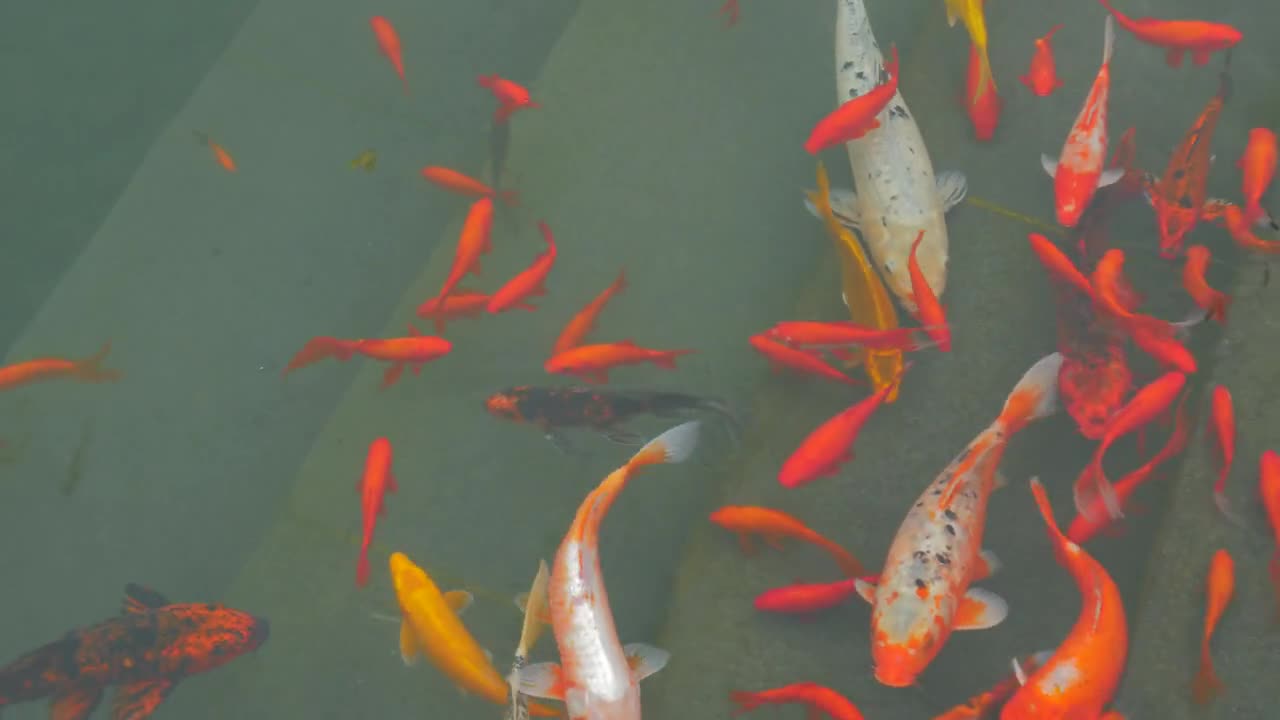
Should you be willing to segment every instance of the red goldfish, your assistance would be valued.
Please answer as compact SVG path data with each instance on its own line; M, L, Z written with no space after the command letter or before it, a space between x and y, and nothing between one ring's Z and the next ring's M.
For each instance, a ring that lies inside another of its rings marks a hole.
M389 20L380 16L375 16L370 19L370 24L381 52L387 57L401 81L405 94L409 93L404 67L400 42L396 32Z
M1056 65L1051 44L1051 37L1064 26L1060 24L1054 26L1043 36L1035 40L1035 51L1027 74L1019 77L1020 81L1037 96L1047 96L1063 85L1063 81L1056 75Z
M518 195L516 190L498 190L478 180L450 168L438 166L425 166L420 172L424 179L446 189L459 194L481 197L498 198L510 207L518 204Z
M539 222L539 229L547 246L546 251L538 255L530 266L516 275L492 296L487 307L488 313L500 313L515 307L531 309L526 299L532 296L540 296L546 294L545 280L554 265L557 255L557 248L551 231L545 222Z
M489 89L499 104L493 119L495 125L502 124L506 122L512 114L521 109L540 108L539 104L531 99L529 90L517 83L494 74L487 76L478 76L477 83L482 87Z
M732 713L733 717L752 710L764 704L802 704L808 707L808 717L816 718L822 713L832 720L863 720L863 716L851 702L835 690L810 682L799 682L781 687L757 692L735 691L730 693L730 700L739 706Z
M597 318L608 302L616 295L627 287L625 272L621 270L613 283L605 289L585 307L574 316L561 332L552 349L552 357L580 345L593 328Z
M918 328L900 328L880 329L857 324L849 321L822 322L816 321L784 321L774 325L765 335L793 345L818 348L836 348L856 345L866 349L879 351L898 350L908 351L922 349L926 344L921 342L923 331Z
M1232 598L1235 584L1234 561L1226 550L1219 549L1212 558L1206 585L1207 594L1206 611L1201 640L1200 659L1200 668L1193 682L1192 695L1195 702L1202 704L1206 703L1222 692L1225 687L1214 671L1210 649L1210 640L1227 606Z
M794 488L812 481L820 477L834 475L842 464L853 459L852 446L863 426L880 406L895 385L888 385L831 418L812 431L784 463L778 475L779 483L785 487Z
M943 307L924 275L917 260L917 251L926 231L921 230L911 247L908 263L913 295L916 305L916 316L924 327L925 331L943 353L951 350L951 334ZM990 85L994 92L994 82Z
M1217 385L1212 389L1209 431L1213 438L1220 462L1218 477L1213 490L1215 503L1224 516L1237 522L1241 522L1230 510L1230 506L1225 491L1225 484L1233 464L1236 440L1236 426L1232 396L1228 388L1222 385Z
M356 581L357 586L362 587L368 583L369 575L368 550L371 543L378 516L385 513L385 493L396 492L398 487L391 469L392 461L392 445L385 437L379 437L372 442L367 453L364 472L357 486L361 496L361 514L363 527L361 549L358 557Z
M972 125L976 139L983 142L991 140L998 124L1002 103L993 77L988 76L984 91L979 94L979 87L982 83L984 68L983 59L977 47L971 44L966 79L966 99L967 113Z
M755 609L762 612L787 613L813 613L832 608L842 603L856 593L856 576L847 579L830 583L802 584L795 584L767 590L758 595L753 602Z
M434 297L422 303L415 312L419 318L432 320L437 333L443 333L448 320L463 317L473 317L485 311L490 301L490 295L462 287L458 287L442 300L438 297ZM528 310L536 309L531 305L518 301L513 307Z
M1195 303L1206 311L1207 317L1221 323L1226 323L1226 313L1232 301L1231 296L1212 288L1204 277L1211 259L1211 252L1203 245L1193 245L1187 248L1182 277L1184 288Z
M1266 128L1254 128L1250 130L1248 143L1244 152L1237 164L1242 172L1242 195L1245 200L1244 214L1246 223L1253 223L1265 214L1260 204L1261 197L1266 191L1274 176L1277 162L1277 140L1274 132Z
M1190 52L1195 65L1206 65L1211 53L1231 48L1241 40L1242 33L1230 25L1194 20L1163 20L1149 17L1131 18L1117 11L1108 0L1099 0L1100 4L1127 30L1140 40L1146 43L1166 48L1166 61L1170 67L1180 67L1185 53Z
M1280 617L1280 454L1273 450L1266 450L1261 454L1259 464L1259 493L1274 536L1276 549L1269 563L1269 571L1274 588L1277 604L1277 617Z
M462 228L453 264L444 284L436 297L437 301L442 303L456 287L467 273L480 274L480 257L491 250L491 235L493 212L493 202L491 197L486 196L478 199L471 206Z
M809 528L800 520L784 512L764 507L742 506L724 506L712 513L709 519L714 523L736 534L744 553L751 554L754 550L750 537L759 534L773 547L780 548L782 538L792 538L815 545L829 553L847 576L856 577L866 572L861 563L851 554L841 546Z
M649 362L661 368L674 370L676 358L695 352L691 349L662 350L640 347L629 339L614 343L587 345L575 347L552 357L544 364L545 372L576 375L589 382L604 383L608 381L608 372L617 366Z
M888 80L859 97L852 98L817 123L803 147L811 154L815 154L826 148L860 138L881 125L876 117L888 104L898 90L899 61L895 45L892 49L892 61L883 68L888 75Z
M205 133L197 131L194 134L199 141L208 147L214 156L217 163L225 170L233 173L237 171L237 164L229 152L222 146L213 140Z
M799 372L847 384L857 384L857 381L829 364L817 352L794 348L776 341L763 334L750 336L749 342L755 349L767 358L774 369L790 368Z
M387 361L392 364L384 373L383 388L397 382L406 365L412 365L414 374L420 373L424 364L449 353L453 344L445 338L422 335L410 324L408 337L384 339L345 339L323 336L313 338L295 356L282 372L283 376L294 370L331 357L345 362L357 353L373 359Z
M0 391L36 382L60 378L67 378L89 383L114 382L122 376L118 370L103 368L102 364L111 349L111 343L107 342L92 356L78 360L51 357L34 359L0 367Z

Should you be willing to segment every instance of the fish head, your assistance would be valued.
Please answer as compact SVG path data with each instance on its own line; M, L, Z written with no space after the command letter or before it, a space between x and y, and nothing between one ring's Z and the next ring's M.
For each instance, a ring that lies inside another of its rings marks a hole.
M1160 256L1166 259L1176 257L1180 252L1187 234L1199 220L1198 213L1191 208L1185 207L1179 203L1156 199L1154 203L1156 212L1159 235Z
M941 649L950 623L945 618L954 614L955 602L944 595L926 598L909 591L896 592L882 585L879 589L872 624L872 653L875 680L889 687L906 687L912 685Z
M1056 216L1058 223L1064 227L1073 228L1078 224L1080 219L1084 212L1085 206L1078 202L1074 197L1066 196L1061 196L1056 206Z
M485 401L486 410L492 415L503 419L515 421L523 421L524 417L520 409L520 400L518 388L510 388L492 394Z
M269 637L269 624L267 620L220 604L188 604L171 606L163 611L172 614L183 630L163 653L184 674L195 674L221 666L242 655L260 648Z

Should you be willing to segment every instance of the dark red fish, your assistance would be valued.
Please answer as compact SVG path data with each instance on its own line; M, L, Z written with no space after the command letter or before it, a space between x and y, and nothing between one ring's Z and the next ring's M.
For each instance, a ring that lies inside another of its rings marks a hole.
M181 679L211 670L261 646L268 636L268 621L218 604L199 603L173 604L155 591L133 584L127 585L123 614L92 626L71 631L62 638L22 656L0 670L0 706L51 697L50 716L56 720L85 720L97 706L107 686L118 686L111 715L114 720L142 720L152 714Z

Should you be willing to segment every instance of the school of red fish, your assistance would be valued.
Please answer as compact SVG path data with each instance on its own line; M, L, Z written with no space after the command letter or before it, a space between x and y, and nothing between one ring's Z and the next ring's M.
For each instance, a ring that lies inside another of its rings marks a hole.
M1277 167L1277 138L1270 128L1251 129L1239 160L1240 202L1206 197L1214 129L1231 96L1230 55L1243 36L1235 27L1208 21L1128 17L1109 0L1100 0L1101 63L1057 156L1044 155L1045 189L1069 248L1038 232L1027 235L1030 250L1043 267L1056 303L1057 350L1029 364L992 421L927 485L906 513L883 561L870 565L788 513L768 507L725 505L709 515L751 555L756 537L777 549L785 539L815 546L833 559L842 579L777 586L753 599L759 612L811 615L860 598L870 606L868 648L877 682L892 688L912 687L944 649L952 632L994 627L1010 612L1003 598L975 585L998 571L1001 562L982 544L990 494L1005 484L999 464L1014 434L1063 407L1096 450L1074 482L1074 519L1061 527L1038 478L1029 487L1055 555L1080 592L1081 615L1056 647L1011 660L1012 674L936 720L1121 719L1112 702L1125 670L1129 638L1123 601L1107 569L1081 547L1103 532L1116 532L1137 491L1186 448L1192 433L1187 405L1199 364L1186 342L1201 322L1226 323L1232 297L1208 283L1211 250L1186 238L1202 220L1221 226L1244 254L1280 254L1280 242L1256 235L1276 222L1262 204ZM739 418L718 400L678 392L609 389L610 373L641 362L672 370L692 349L647 348L631 340L589 341L602 312L628 285L623 270L567 323L546 354L545 372L572 376L585 384L511 387L491 394L484 407L493 417L531 426L567 450L567 429L585 429L639 449L586 495L553 557L516 603L526 619L510 674L500 673L460 619L473 598L467 590L440 591L430 574L402 552L391 553L385 566L400 610L400 654L407 665L424 657L454 684L516 717L565 715L573 720L639 720L641 680L668 664L665 650L619 639L602 572L600 533L606 514L633 478L692 457L709 414L738 436ZM907 353L950 350L954 339L941 297L945 260L921 228L897 249L906 267L872 261L858 238L855 196L831 191L821 164L808 206L823 221L841 260L849 321L794 320L777 323L746 340L774 369L850 386L862 383L847 371L863 368L871 393L811 430L776 470L779 485L794 489L836 474L852 460L857 437L912 373ZM123 615L79 629L0 668L0 706L48 697L56 720L88 718L109 686L118 686L111 717L134 720L150 716L180 679L220 666L266 642L267 621L217 604L172 604L153 590L129 584ZM455 350L443 333L450 322L516 310L535 311L560 252L550 224L537 222L545 249L491 293L463 286L493 247L494 217L519 204L517 191L500 187L510 122L539 106L526 87L497 75L480 75L476 84L497 101L490 121L492 161L487 182L444 166L422 167L423 180L470 199L450 271L415 313L436 330L389 338L312 337L284 367L283 375L324 360L362 357L386 364L383 388ZM1108 104L1118 27L1138 43L1163 50L1172 73L1189 53L1195 69L1221 55L1220 83L1158 177L1136 167L1134 129L1125 132L1109 158ZM1149 203L1158 231L1151 256L1181 263L1182 288L1197 310L1187 319L1167 320L1140 311L1143 299L1125 277L1125 254L1107 242L1107 215L1119 203L1141 199ZM803 149L811 154L850 145L909 116L901 104L899 50L893 45L877 85L842 102L814 125ZM961 21L972 39L963 97L976 141L992 141L1003 109L988 50L983 0L945 0L948 20ZM357 489L363 532L354 570L356 586L368 585L375 528L397 486L391 442L379 436L368 447ZM1211 638L1234 592L1236 567L1223 549L1209 563L1199 674L1189 680L1188 700L1205 704L1225 690L1213 667ZM727 706L735 715L769 704L800 704L811 718L862 719L852 699L810 681L771 688L732 691ZM1221 461L1209 495L1225 521L1244 524L1225 492L1235 464L1235 405L1230 388L1217 384L1208 390L1207 433ZM118 381L121 371L105 367L109 343L87 359L39 358L0 368L0 391L58 378L89 383ZM1051 39L1065 24L1047 24L1043 36L1028 39L1029 67L1019 80L1037 98L1071 90L1057 74ZM1142 465L1113 480L1106 462L1108 448L1163 421L1172 428L1162 446ZM1260 502L1280 542L1280 453L1268 449L1258 461ZM406 95L413 88L393 22L373 16L369 29ZM648 441L620 425L641 415L691 418ZM528 656L545 626L551 628L560 662L528 664ZM1151 381L1137 388L1129 342L1152 361ZM229 150L197 132L225 172L241 172ZM1269 573L1280 606L1279 549L1268 568L1240 567L1247 576ZM720 9L728 26L740 22L739 0L727 0ZM351 166L372 171L377 157L367 150ZM894 299L919 325L899 327Z

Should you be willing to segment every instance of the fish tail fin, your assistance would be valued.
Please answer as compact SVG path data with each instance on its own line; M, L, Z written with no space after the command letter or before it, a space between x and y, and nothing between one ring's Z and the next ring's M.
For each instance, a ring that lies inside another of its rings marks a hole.
M1122 505L1113 485L1106 477L1102 464L1102 458L1108 446L1105 442L1100 444L1089 464L1077 479L1073 488L1073 498L1077 511L1082 517L1095 522L1108 518L1112 521L1124 518Z
M863 576L866 572L865 566L850 552L833 541L827 544L826 548L835 560L845 575L850 578L857 578Z
M517 207L519 204L518 190L507 189L509 190L499 190L497 194L500 200L505 203L508 207Z
M731 716L735 717L739 715L753 710L761 705L764 701L760 699L757 693L748 691L735 691L730 692L729 699L738 706L732 711Z
M370 568L366 549L362 549L361 553L358 559L357 564L356 583L358 587L363 587L367 585L369 578Z
M1055 352L1046 356L1035 363L1023 376L1011 392L997 421L1008 435L1020 430L1032 421L1045 417L1054 413L1057 407L1057 380L1063 359L1060 353Z
M1205 704L1221 693L1226 688L1214 670L1207 636L1202 640L1200 666L1198 672L1193 682L1192 689L1193 700L1198 704Z
M101 367L103 362L111 350L111 342L107 340L95 354L76 363L75 370L76 377L83 381L90 382L112 382L120 379L121 375L120 371Z
M627 463L627 467L634 468L655 464L672 464L684 462L691 456L697 444L702 424L698 421L691 421L669 429L643 446Z
M1105 66L1109 65L1113 56L1115 40L1113 10L1113 14L1109 14L1104 23L1104 43L1102 65Z
M690 354L696 351L692 349L680 349L676 350L665 351L653 357L653 363L657 366L666 369L676 369L676 359L681 356Z
M1056 547L1066 543L1070 542L1060 529L1056 521L1053 510L1045 489L1038 477L1033 477L1030 482L1031 489L1034 499L1049 533Z

